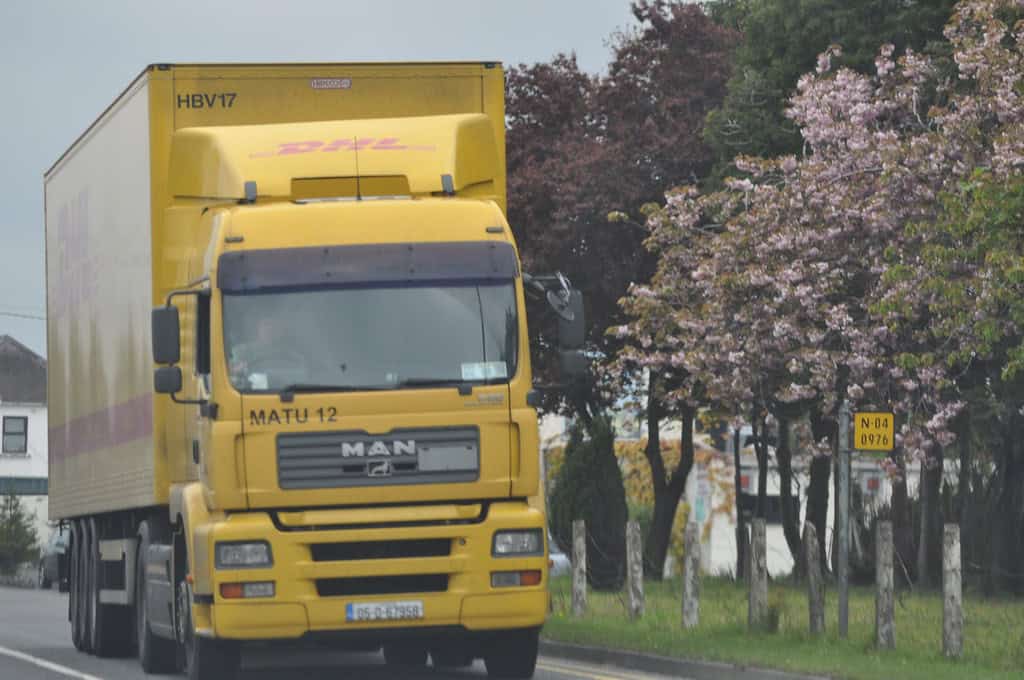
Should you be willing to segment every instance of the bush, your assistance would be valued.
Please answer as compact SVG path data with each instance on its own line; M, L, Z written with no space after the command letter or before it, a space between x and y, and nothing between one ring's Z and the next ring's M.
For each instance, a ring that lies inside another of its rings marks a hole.
M552 530L558 543L571 553L572 539L572 522L577 519L585 520L588 534L587 557L588 582L596 590L618 590L622 586L625 576L625 526L628 515L624 487L614 448L614 432L609 420L602 417L593 420L588 432L577 422L572 428L563 463L558 470L551 496L550 515Z
M21 564L35 561L38 556L36 533L30 516L26 513L18 497L12 494L4 497L0 503L0 573L7 574L13 574Z

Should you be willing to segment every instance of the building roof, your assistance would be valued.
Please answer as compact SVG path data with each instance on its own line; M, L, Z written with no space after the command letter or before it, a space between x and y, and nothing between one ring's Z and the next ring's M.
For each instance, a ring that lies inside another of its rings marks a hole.
M13 338L8 335L0 335L0 402L35 403L46 403L46 360Z

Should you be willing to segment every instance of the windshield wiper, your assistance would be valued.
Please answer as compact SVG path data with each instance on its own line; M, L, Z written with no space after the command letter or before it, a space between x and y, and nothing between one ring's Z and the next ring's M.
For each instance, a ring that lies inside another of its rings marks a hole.
M457 387L460 395L466 396L472 393L473 387L479 385L486 384L486 381L478 381L454 379L428 378L408 378L400 380L397 384L398 387Z
M279 396L282 402L290 402L294 400L294 394L299 393L335 393L390 390L394 388L387 386L359 385L339 385L304 383L298 383L289 385L279 391Z

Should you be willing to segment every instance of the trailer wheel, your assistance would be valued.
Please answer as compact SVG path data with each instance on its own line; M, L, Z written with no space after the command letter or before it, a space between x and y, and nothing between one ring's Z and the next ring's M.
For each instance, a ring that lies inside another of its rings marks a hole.
M71 634L74 647L79 651L85 651L84 616L82 601L82 587L84 574L81 556L81 546L83 538L80 523L76 521L71 524L71 542L69 566L69 619L71 627Z
M538 654L539 640L539 629L522 629L504 632L494 639L485 653L484 659L489 678L504 680L522 680L533 678Z
M136 573L135 620L138 658L143 669L147 674L157 674L172 673L178 670L177 646L175 642L155 635L150 628L147 611L147 592L145 576L145 565L146 557L151 541L151 529L148 522L144 521L139 526L139 548L135 567Z
M79 585L78 602L82 651L93 653L92 640L92 599L90 595L90 591L93 574L93 566L90 558L92 539L90 524L87 520L80 520L79 524L80 530L79 560L81 577Z

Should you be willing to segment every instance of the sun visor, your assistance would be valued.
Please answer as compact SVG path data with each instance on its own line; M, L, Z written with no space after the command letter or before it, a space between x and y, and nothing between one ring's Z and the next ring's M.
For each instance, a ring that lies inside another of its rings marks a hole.
M411 195L456 194L467 188L495 182L499 169L495 134L488 116L481 114L455 115L242 126L184 128L174 133L171 157L171 190L176 197L217 199L245 199L247 182L255 182L257 197L291 198L294 181L327 178L338 180L360 177L405 177Z
M217 277L218 287L225 292L250 292L294 287L378 284L476 280L511 280L519 275L515 252L511 243L491 241L469 242L439 242L353 245L228 252L219 256Z

